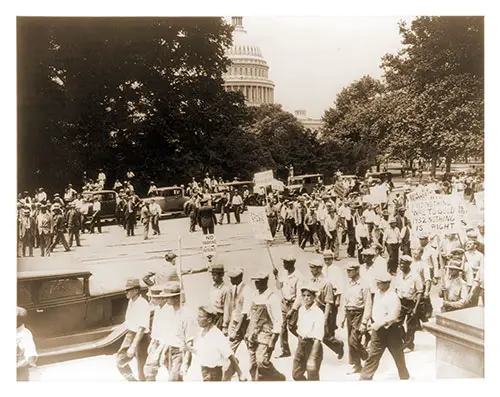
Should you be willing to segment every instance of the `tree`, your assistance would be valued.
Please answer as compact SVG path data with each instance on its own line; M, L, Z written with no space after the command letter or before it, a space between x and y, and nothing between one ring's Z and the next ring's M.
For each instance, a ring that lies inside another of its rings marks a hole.
M441 158L445 158L449 173L452 160L468 155L483 156L484 136L484 22L482 17L419 17L414 20L409 28L404 22L400 24L403 48L397 55L386 54L383 58L382 67L384 68L388 91L394 93L394 97L400 100L394 115L393 126L393 137L400 142L391 144L393 152L401 148L407 148L409 153L417 153L432 162L434 174L437 161ZM395 133L403 130L402 139Z
M262 150L262 163L261 168L266 169L274 169L277 177L283 179L288 178L288 165L293 164L295 174L312 173L318 171L317 162L319 146L314 133L307 129L298 121L294 115L283 110L281 105L263 105L250 109L251 115L251 122L246 130L256 136L260 143Z
M230 62L225 56L225 50L232 42L232 28L221 18L22 18L18 19L19 57L18 109L19 115L19 186L31 188L41 184L57 189L81 176L83 170L94 176L99 168L105 168L109 180L123 176L127 168L133 168L143 186L152 178L159 184L183 183L188 177L207 171L207 164L213 164L217 171L226 174L232 173L241 166L257 168L253 153L243 151L255 149L255 140L246 137L242 128L247 122L248 116L242 95L224 92L222 76ZM240 143L229 150L232 141ZM223 158L219 163L212 159Z

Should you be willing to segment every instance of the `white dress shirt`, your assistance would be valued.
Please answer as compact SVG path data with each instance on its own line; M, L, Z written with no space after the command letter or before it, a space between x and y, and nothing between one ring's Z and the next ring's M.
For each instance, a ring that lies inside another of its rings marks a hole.
M298 313L297 331L299 335L303 338L310 338L317 339L321 341L323 339L324 335L325 316L322 310L314 303L313 303L311 307L307 310L304 304L299 308Z
M284 299L289 301L291 300L295 300L298 294L300 294L300 288L304 281L303 275L296 270L291 274L286 274L286 276L282 277L281 281L282 285L281 291Z
M38 357L38 355L31 331L23 325L16 329L17 356L17 368L22 367L27 365L27 360L31 357Z
M199 364L204 367L214 368L224 366L229 358L233 353L229 341L217 327L213 326L204 335L202 330L200 330L194 342L194 350L199 359Z
M393 289L389 288L386 292L382 292L379 290L375 293L373 302L372 315L373 321L380 324L381 323L392 322L398 319L400 315L401 307L400 299L397 294ZM385 328L389 328L386 325Z
M243 204L243 200L241 196L239 195L234 195L232 199L232 205L241 205Z
M145 333L149 333L150 311L150 307L148 302L140 295L135 301L129 300L127 309L125 317L125 325L127 329L134 332L138 332L139 328L142 327L145 329Z

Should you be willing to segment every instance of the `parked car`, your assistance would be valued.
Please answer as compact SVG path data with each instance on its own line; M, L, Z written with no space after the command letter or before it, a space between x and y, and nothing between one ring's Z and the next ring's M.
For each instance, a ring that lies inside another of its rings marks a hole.
M311 194L314 188L320 183L324 183L323 174L308 174L306 175L300 175L289 178L288 183L285 194L286 196L290 196L297 192L301 192L300 191L304 185L307 194Z
M123 324L128 303L125 290L118 288L106 288L92 283L92 273L86 270L77 270L57 269L48 271L26 271L18 273L17 293L18 305L24 307L28 312L26 324L33 334L39 355L39 363L43 364L57 360L61 360L74 353L91 352L120 343L126 331ZM144 287L143 294L148 289Z
M188 199L185 195L184 187L172 186L174 187L165 187L157 188L153 194L149 197L141 200L147 200L154 199L154 201L160 205L162 213L161 216L176 215L184 215L184 206Z
M101 220L106 221L115 221L116 217L117 199L118 193L112 190L100 190L98 191L86 191L82 193L83 198L90 200L94 197L98 197L101 204Z

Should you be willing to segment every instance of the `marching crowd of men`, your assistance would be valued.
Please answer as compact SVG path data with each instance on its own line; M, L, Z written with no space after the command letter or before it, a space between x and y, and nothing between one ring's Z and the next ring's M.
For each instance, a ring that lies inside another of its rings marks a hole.
M274 269L275 286L267 272L251 274L252 286L243 283L243 268L226 269L224 265L216 264L197 269L180 269L175 253L169 252L162 267L144 275L142 282L148 286L147 300L141 294L141 279L130 279L125 286L129 301L125 322L128 331L116 357L117 368L126 380L154 381L161 367L168 369L169 381L183 381L196 355L204 381L229 381L236 375L241 382L247 380L235 355L240 345L245 342L248 351L251 381L282 381L288 378L275 367L273 353L279 339L282 358L293 356L292 379L297 380L319 380L323 356L331 350L339 361L344 358L344 342L338 338L338 327L347 329L347 358L351 368L348 374L358 374L360 380L372 380L384 352L387 348L395 362L400 379L410 379L404 355L415 349L415 334L434 312L430 297L432 288L438 289L442 313L484 304L484 224L465 228L465 235L450 233L441 238L425 235L413 236L410 219L406 216L407 194L417 187L407 178L402 194L389 201L390 184L370 179L345 186L340 195L338 186L328 189L320 185L310 194L300 192L286 199L271 195L267 200L266 213L273 238L280 227L286 240L304 250L308 243L323 259L309 261L309 274L305 277L296 268L296 257L282 257L283 269ZM31 226L38 230L38 243L49 251L59 242L65 245L64 229L76 208L71 200L65 219L55 202L50 209L55 214L50 221L46 203L36 201L40 210ZM183 277L209 271L213 282L205 305L198 307L195 315L189 312L182 281ZM190 228L198 223L205 233L213 233L216 222L209 195L192 195L191 204L196 210L196 217L190 220ZM442 193L463 192L463 181L460 177L450 181L423 180L420 184ZM376 185L386 190L387 200L374 204L364 200L367 188ZM347 257L358 258L343 269L333 264L341 259L340 246L347 244ZM141 218L151 220L151 206L146 203L141 209ZM289 332L298 339L297 349L293 353L289 345ZM135 356L137 364L137 378L129 364ZM23 208L23 217L32 218L31 211ZM126 203L134 202L133 195L128 191ZM32 358L23 357L23 369ZM230 281L230 286L223 280L226 273ZM18 319L26 314L18 309Z

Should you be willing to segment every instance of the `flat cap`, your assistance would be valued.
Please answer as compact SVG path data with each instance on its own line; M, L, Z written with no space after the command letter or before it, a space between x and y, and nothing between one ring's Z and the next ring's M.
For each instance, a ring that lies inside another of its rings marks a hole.
M330 250L325 250L323 253L323 257L326 258L333 258L334 256L332 251Z
M263 271L259 272L258 272L251 277L252 280L262 280L267 279L269 278L269 274Z
M361 255L370 256L375 256L376 254L375 250L372 248L371 247L364 249L361 253L363 254Z
M411 256L407 255L404 255L400 257L400 262L407 263L411 264L413 262L413 258Z
M313 283L308 283L304 285L299 289L302 291L306 290L316 294L318 291L319 290L317 285Z
M284 256L286 257L281 258L284 264L285 263L294 263L296 262L296 258L290 255L288 256Z
M243 274L243 269L241 268L232 268L227 272L229 277L232 278L237 277Z
M309 263L308 263L310 267L323 267L324 265L321 261L313 260L314 261L309 261Z
M352 270L356 270L360 268L360 265L356 263L353 263L349 265L346 269L347 271Z
M392 280L392 276L387 272L381 272L375 276L375 280L378 282L391 282Z
M453 249L452 249L450 253L452 254L459 255L464 255L465 252L464 249L460 248L461 247L457 247Z
M215 264L210 267L210 272L213 273L223 273L225 272L224 265L222 264Z

